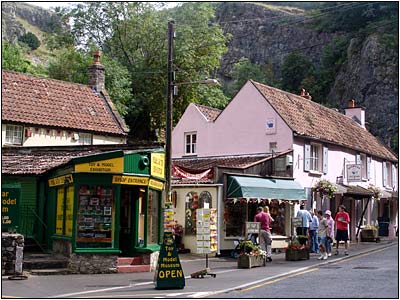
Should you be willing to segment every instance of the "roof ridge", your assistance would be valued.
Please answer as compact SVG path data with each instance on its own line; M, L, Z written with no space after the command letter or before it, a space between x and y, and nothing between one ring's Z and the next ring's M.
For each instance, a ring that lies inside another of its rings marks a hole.
M196 103L192 103L196 106L199 106L205 108L219 111L223 111L220 109L216 108L200 104Z

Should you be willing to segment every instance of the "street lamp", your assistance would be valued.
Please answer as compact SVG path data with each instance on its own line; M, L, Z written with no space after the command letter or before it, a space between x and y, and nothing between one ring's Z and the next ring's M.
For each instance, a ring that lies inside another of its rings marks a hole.
M165 145L166 151L165 174L166 183L165 187L166 191L166 202L171 202L171 177L172 155L171 149L172 137L172 121L173 95L177 93L177 88L179 85L194 84L206 84L210 86L220 86L220 83L215 79L211 79L205 78L204 80L178 83L174 83L174 72L172 68L173 66L173 50L174 28L174 21L170 20L168 23L168 58L167 71L168 75L167 88L166 118L166 140Z

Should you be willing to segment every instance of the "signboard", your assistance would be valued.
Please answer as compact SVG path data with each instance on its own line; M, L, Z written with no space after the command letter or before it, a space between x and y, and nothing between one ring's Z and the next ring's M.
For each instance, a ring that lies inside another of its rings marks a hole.
M124 158L120 157L119 158L115 158L111 159L92 162L79 164L75 165L75 172L79 172L100 173L122 173L123 171L123 159Z
M58 234L62 235L63 233L63 221L64 217L63 213L64 209L64 188L59 188L57 191L57 197L56 216L56 234Z
M355 164L350 164L346 166L347 174L347 180L348 182L357 181L361 181L362 169L361 165Z
M259 234L260 232L260 222L246 222L246 236L247 238L248 234Z
M292 226L295 227L303 227L302 219L301 217L299 218L291 218L292 222Z
M20 198L20 189L14 188L2 188L2 214L1 212L2 218L2 227L7 228L19 226L19 216L18 209Z
M75 187L71 186L67 188L66 195L66 220L65 224L66 230L65 235L70 236L72 236L73 220L73 215L74 195L74 188Z
M151 153L151 165L150 172L151 176L153 176L161 178L165 178L165 154L163 153Z
M54 178L49 179L48 181L49 187L59 186L60 185L73 183L73 179L72 174L68 174L68 175L61 176Z
M196 233L197 253L202 254L207 254L217 250L217 226L216 228L217 222L217 209L196 209Z
M185 279L182 267L179 258L172 232L164 232L163 242L161 246L159 257L155 274L154 278L155 288L158 289L183 289L185 285Z
M153 179L150 179L149 182L149 187L157 190L163 190L163 182L157 181Z
M112 178L112 183L115 184L135 185L147 186L149 183L149 178L145 177L131 176L118 175L114 175Z

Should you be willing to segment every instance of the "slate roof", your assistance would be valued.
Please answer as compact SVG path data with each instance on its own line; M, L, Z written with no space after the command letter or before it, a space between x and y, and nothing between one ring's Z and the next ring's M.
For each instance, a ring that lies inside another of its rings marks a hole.
M243 155L227 156L209 157L183 158L179 158L172 159L172 163L177 166L183 167L187 170L191 170L196 171L205 170L216 166L221 167L234 168L243 169L255 164L260 163L265 160L269 159L273 156L270 154L261 154L257 155Z
M263 96L273 107L295 134L328 142L393 161L399 161L393 152L368 131L360 127L359 124L349 117L342 114L303 97L295 95L251 80L253 84Z
M213 108L198 104L194 104L209 122L214 122L221 112L221 110L214 108Z
M23 147L19 148L13 147L2 147L2 175L38 175L43 174L53 168L58 167L67 163L74 158L92 155L107 152L118 150L125 150L129 151L143 149L148 149L152 147L160 147L160 145L156 143L152 144L134 145L92 145L70 146L44 147Z
M96 92L89 86L52 79L34 76L33 75L2 70L2 121L25 124L70 129L115 135L127 135L128 129L126 125L115 109L106 92L100 94Z

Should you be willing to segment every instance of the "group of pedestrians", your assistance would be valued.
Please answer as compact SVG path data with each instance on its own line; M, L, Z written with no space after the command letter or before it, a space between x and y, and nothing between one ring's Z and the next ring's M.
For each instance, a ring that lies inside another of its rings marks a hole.
M325 260L332 255L332 245L334 237L336 241L336 248L335 255L339 255L339 245L340 241L344 241L345 247L344 255L348 255L348 226L350 222L349 214L347 213L344 205L340 205L334 219L332 218L332 214L330 210L326 210L324 214L320 209L315 216L314 210L307 211L303 205L300 205L300 209L295 217L302 219L302 226L296 228L297 235L303 237L299 239L303 245L308 239L310 244L310 252L322 254L318 259L321 260ZM336 237L335 234L335 228L336 230Z

